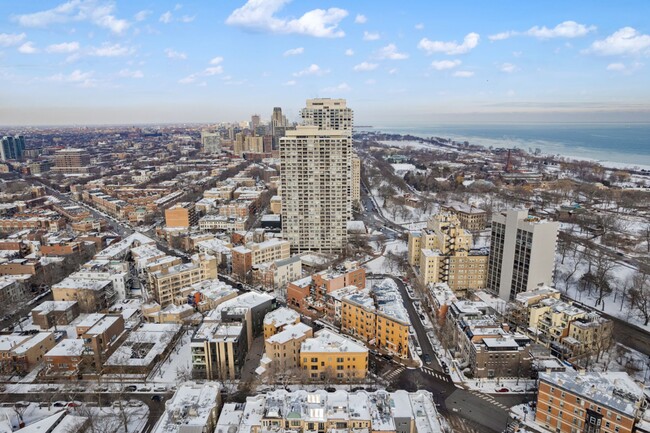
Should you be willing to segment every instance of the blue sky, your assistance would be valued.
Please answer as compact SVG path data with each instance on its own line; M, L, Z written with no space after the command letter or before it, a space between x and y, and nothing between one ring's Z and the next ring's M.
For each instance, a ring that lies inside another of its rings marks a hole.
M357 123L394 126L447 122L498 121L650 121L650 72L650 1L628 1L436 1L248 0L193 1L5 0L0 3L0 124L52 124L239 121L258 113L268 120L273 106L280 106L294 120L306 97L345 97L355 112Z

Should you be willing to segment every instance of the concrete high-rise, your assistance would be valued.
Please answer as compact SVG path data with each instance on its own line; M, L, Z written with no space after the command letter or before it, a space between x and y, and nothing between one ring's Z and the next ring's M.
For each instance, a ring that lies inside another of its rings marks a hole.
M13 160L22 160L25 149L25 143L23 135L19 135L14 137L10 136L3 136L1 141L0 154L0 158L2 161Z
M492 220L491 245L488 265L487 288L496 293L502 300L514 300L517 294L534 288L541 284L552 285L555 256L559 223L530 216L527 210L516 209L494 214Z
M55 166L54 171L67 174L82 173L86 173L90 172L90 157L88 153L85 149L69 148L58 150L55 154Z
M205 130L201 130L201 140L202 148L204 153L213 154L221 152L221 135L217 132L212 132Z
M282 214L282 222L284 237L291 242L292 250L301 251L339 252L347 246L347 221L351 218L352 206L352 110L346 107L346 101L341 99L314 99L307 101L307 108L302 110L303 121L308 124L286 132L286 136L280 139Z

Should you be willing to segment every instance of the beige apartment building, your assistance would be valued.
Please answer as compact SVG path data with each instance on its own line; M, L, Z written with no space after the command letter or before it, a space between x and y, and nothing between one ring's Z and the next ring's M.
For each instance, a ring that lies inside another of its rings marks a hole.
M330 379L339 380L362 379L366 377L368 368L368 349L355 341L326 329L322 329L316 333L313 338L307 338L300 347L300 364L305 374L311 379Z
M232 249L232 272L242 277L246 275L252 268L252 266L260 264L289 258L290 254L290 245L289 241L273 238L266 241L257 243L253 242Z
M307 107L301 111L305 125L286 131L286 136L280 139L282 219L284 237L291 243L292 250L300 251L338 252L345 248L347 243L347 221L351 218L352 206L352 141L351 137L353 114L351 109L347 108L345 100L337 99L307 99Z
M357 154L353 152L352 155L352 178L351 191L353 203L354 205L358 205L360 201L361 194L360 193L361 176L360 172L361 168L361 163L360 159Z
M55 166L53 171L65 174L73 174L86 173L90 172L90 158L88 152L83 149L67 148L69 149L63 149L55 152Z
M486 228L487 222L487 215L486 211L475 206L457 202L441 205L441 211L449 212L457 216L463 229L471 231L480 231Z
M419 267L419 279L424 286L437 283L447 283L451 289L457 292L484 288L486 283L488 255L487 249L472 249L472 235L461 227L460 221L456 215L446 212L432 216L427 223L427 229L409 232L408 247L408 260L410 264Z
M281 307L270 312L265 315L263 324L264 330L264 338L267 339L284 330L287 326L296 324L300 322L300 314L289 308L285 307Z
M313 336L313 331L311 327L305 324L298 322L298 323L287 325L280 332L265 339L265 353L269 361L265 369L273 374L288 372L300 366L300 361L301 345L309 338Z
M34 367L44 360L45 354L56 345L56 341L52 332L40 332L32 335L17 335L13 334L0 336L0 374L4 375L21 374L25 374L32 370Z
M157 302L163 307L173 303L174 299L180 294L182 289L204 280L217 278L217 261L216 257L203 253L192 255L192 261L189 263L180 264L156 271L148 274L150 287Z
M179 203L165 210L165 223L168 228L188 229L192 226L196 226L198 223L198 219L194 204L190 202L182 202L184 203Z

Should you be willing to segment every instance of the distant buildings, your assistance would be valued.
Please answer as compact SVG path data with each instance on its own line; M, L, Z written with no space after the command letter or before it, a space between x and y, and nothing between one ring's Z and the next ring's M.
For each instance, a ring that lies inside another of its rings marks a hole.
M203 152L209 154L217 154L221 152L221 135L217 132L210 132L202 129L201 134L201 143Z
M14 137L10 136L3 136L1 140L0 154L0 158L2 161L13 160L19 160L23 159L23 155L25 151L25 141L24 136L18 135Z
M540 284L552 285L558 229L560 223L529 216L527 210L508 210L507 212L495 213L492 218L491 244L488 267L487 288L505 300L514 300L517 294L534 288Z
M289 240L294 251L340 252L347 244L347 221L351 218L352 204L352 110L347 108L345 100L337 99L307 99L307 107L301 111L303 120L307 126L300 126L295 130L286 131L286 136L280 139L282 214L283 235Z
M452 202L441 206L441 210L444 211L449 212L457 216L463 229L471 231L480 231L486 228L487 222L487 213L486 211L475 206L456 202Z
M184 203L179 203L169 208L165 209L165 223L168 228L187 229L198 224L198 217L196 212L194 202L182 202Z
M64 174L85 174L91 171L89 154L86 150L82 149L69 148L60 150L55 153L55 166L53 171Z
M535 422L551 431L565 433L580 432L595 433L602 432L631 433L635 431L635 427L642 417L645 400L643 389L625 373L606 372L602 373L583 373L568 371L561 373L540 373L536 409Z

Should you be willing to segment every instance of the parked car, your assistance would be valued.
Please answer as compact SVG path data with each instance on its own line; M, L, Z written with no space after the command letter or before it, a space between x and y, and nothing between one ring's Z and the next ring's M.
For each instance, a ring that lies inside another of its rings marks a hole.
M419 347L417 347L416 350L416 352L418 356L422 356L423 352L421 348Z
M152 395L151 398L152 401L162 402L163 401L163 397L159 395L155 394L157 395Z
M126 392L135 392L137 390L137 386L133 385L129 385L124 388L125 393Z
M509 389L507 388L499 388L501 389L497 389L496 392L509 392Z
M430 365L432 363L432 359L430 355L428 354L424 354L422 358L425 363L425 364Z

